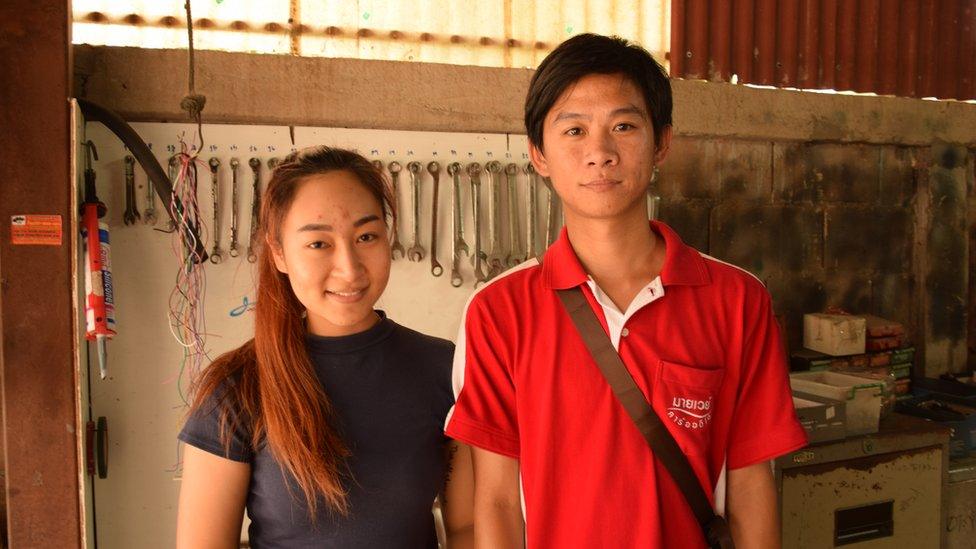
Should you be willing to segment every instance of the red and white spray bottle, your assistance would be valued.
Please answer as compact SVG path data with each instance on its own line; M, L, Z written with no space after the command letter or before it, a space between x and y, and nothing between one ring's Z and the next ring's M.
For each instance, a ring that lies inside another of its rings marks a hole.
M111 268L108 224L98 221L106 214L107 208L97 197L95 181L96 175L92 165L92 158L97 161L97 154L93 142L89 141L83 144L86 148L84 179L85 183L85 195L82 207L82 232L85 265L86 305L86 340L96 341L101 380L107 377L107 360L106 341L115 335L114 297Z

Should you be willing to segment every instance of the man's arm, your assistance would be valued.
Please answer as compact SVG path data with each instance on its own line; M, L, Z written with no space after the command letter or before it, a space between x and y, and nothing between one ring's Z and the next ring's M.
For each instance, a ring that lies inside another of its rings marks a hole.
M482 549L515 549L524 547L524 526L520 501L518 460L472 446L472 454L475 483L474 508L474 531L475 547Z
M780 548L780 528L776 490L770 462L764 461L742 468L729 470L727 480L727 515L732 535L737 549L766 548Z

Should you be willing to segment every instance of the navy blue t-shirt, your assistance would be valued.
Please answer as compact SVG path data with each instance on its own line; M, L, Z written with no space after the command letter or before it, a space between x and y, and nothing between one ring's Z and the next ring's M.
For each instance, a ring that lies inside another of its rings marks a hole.
M216 404L205 406L191 415L178 437L186 443L216 455L251 465L251 477L246 506L251 521L249 537L252 547L315 548L437 548L437 543L431 510L434 499L443 485L445 469L443 425L453 402L450 371L455 346L447 340L427 336L394 323L380 312L381 320L366 332L342 337L307 336L307 348L316 373L336 412L338 432L353 455L347 461L351 477L347 482L349 515L341 518L321 502L314 522L310 520L303 494L293 477L282 469L264 445L254 448L246 425L234 431L228 454L220 438L220 411Z

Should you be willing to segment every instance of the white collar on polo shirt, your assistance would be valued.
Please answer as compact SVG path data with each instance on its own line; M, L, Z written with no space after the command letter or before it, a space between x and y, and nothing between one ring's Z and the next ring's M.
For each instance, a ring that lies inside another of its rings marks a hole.
M592 278L588 276L587 282L597 301L603 309L606 320L611 341L615 349L619 350L619 342L622 336L626 336L625 327L627 320L643 307L664 296L664 287L660 276L656 277L639 292L632 301L625 312L621 312L609 297L596 283Z

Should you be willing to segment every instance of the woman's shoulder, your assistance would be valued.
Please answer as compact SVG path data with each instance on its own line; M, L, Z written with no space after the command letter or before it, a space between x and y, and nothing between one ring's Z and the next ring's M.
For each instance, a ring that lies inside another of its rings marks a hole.
M449 340L423 333L413 329L394 323L393 351L429 374L433 377L450 385L451 373L454 355L455 345Z
M454 347L454 343L449 340L423 333L418 331L391 321L395 326L394 330L395 338L398 344L408 346L417 351L426 352L432 355L446 355L453 357Z

